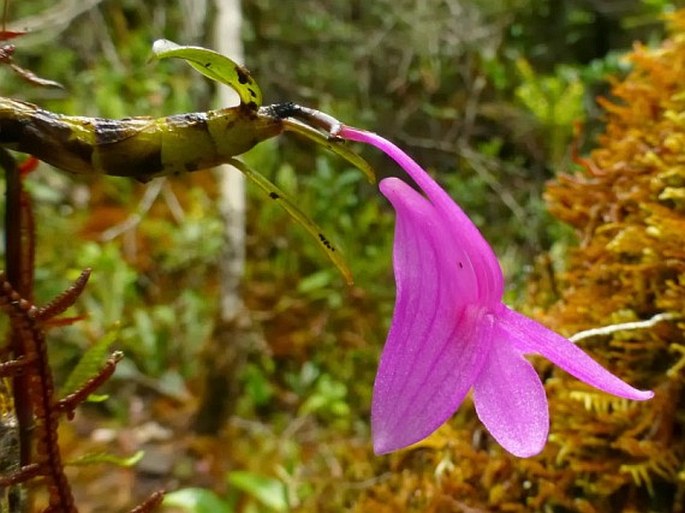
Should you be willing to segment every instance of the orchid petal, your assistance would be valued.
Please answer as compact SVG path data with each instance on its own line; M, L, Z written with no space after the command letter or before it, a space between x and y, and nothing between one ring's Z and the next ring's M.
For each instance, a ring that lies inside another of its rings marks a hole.
M473 284L475 277L467 268L460 269L456 261L460 251L449 238L444 239L441 215L429 201L399 179L389 177L380 183L381 192L390 200L397 212L394 253L397 295L392 325L382 354L374 387L372 410L372 427L376 454L386 453L414 443L427 436L452 415L465 397L480 369L488 352L492 319L473 307L467 307L462 295L465 288Z
M535 353L539 354L578 379L596 388L619 397L635 400L647 400L653 397L653 391L641 391L629 385L600 365L574 343L531 319L510 309L503 305L499 314L500 328L508 333L512 341L521 353Z
M422 190L441 215L443 238L451 238L458 242L468 256L465 265L472 266L473 270L479 276L477 287L473 292L477 294L478 300L486 304L494 305L501 301L504 288L504 281L500 265L492 249L478 229L463 211L439 185L412 159L402 150L391 142L374 133L343 126L338 135L344 138L373 145L385 153L406 171Z
M500 445L515 456L528 457L538 454L543 448L547 439L549 428L549 420L548 405L544 388L533 366L509 344L506 333L496 328L493 343L486 362L475 383L473 396L477 415L491 434Z

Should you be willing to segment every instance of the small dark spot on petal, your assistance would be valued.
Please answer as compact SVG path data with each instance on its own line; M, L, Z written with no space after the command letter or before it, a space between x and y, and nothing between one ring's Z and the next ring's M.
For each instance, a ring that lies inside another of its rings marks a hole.
M463 269L464 267L463 263L460 260L458 263L460 269Z

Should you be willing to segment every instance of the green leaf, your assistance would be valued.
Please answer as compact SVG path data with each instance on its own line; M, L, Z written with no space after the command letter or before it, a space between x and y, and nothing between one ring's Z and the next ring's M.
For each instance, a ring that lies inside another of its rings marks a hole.
M243 162L235 159L228 162L239 170L249 179L266 192L273 200L278 202L285 211L297 222L301 225L309 232L340 271L346 280L348 284L352 284L353 280L351 272L343 256L339 250L333 246L329 239L324 234L320 227L306 214L279 188L265 177L252 169Z
M110 398L109 394L90 394L88 397L88 402L93 403L99 403L107 401Z
M106 453L99 453L87 454L68 462L68 465L73 466L82 466L105 463L114 465L125 468L130 468L137 464L144 457L144 451L141 450L128 457L121 457Z
M308 293L317 290L325 289L326 287L330 286L331 280L331 274L325 269L313 273L300 279L297 288L298 292L303 293Z
M262 93L259 87L246 68L236 63L227 57L212 50L194 46L181 46L169 40L161 39L154 42L152 51L155 58L159 59L168 58L180 58L185 60L198 71L211 79L232 87L238 93L242 104L251 105L258 107L262 105Z
M163 501L163 505L179 508L189 513L233 513L233 509L213 491L200 488L185 488L166 494Z
M233 471L228 474L228 482L235 487L250 495L266 506L276 511L280 512L287 511L288 507L286 495L286 491L284 483L278 479L253 473L248 471Z
M61 388L60 393L62 397L71 394L99 372L109 354L109 347L115 340L119 333L118 325L102 337L92 346L88 348L76 365L68 377L65 384Z

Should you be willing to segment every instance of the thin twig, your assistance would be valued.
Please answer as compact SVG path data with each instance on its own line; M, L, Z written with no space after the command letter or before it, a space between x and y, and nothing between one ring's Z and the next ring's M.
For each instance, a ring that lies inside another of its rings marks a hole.
M180 224L184 221L186 216L182 206L172 188L168 180L164 180L162 191L162 195L171 214L175 221Z
M61 2L46 9L35 15L23 18L11 23L9 30L14 31L25 31L33 33L22 38L22 48L45 43L47 41L54 40L55 36L67 29L76 18L101 3L104 0L62 0Z
M480 154L465 144L454 144L448 141L437 141L425 138L406 135L401 136L406 143L416 147L438 151L458 156L467 160L476 174L499 196L501 200L509 209L519 222L526 224L528 220L525 207L521 206L509 190L499 181L491 170L491 168L502 167L517 171L521 170L516 166L507 165L500 162L494 163L493 159L489 159Z
M134 213L133 213L122 222L104 231L100 237L101 241L106 242L112 240L134 228L141 222L144 216L150 209L162 190L166 179L159 179L151 182L146 189L144 194Z
M647 320L619 323L581 331L568 338L574 343L591 337L611 335L611 334L622 331L631 331L650 328L661 322L672 320L681 319L683 315L670 312L666 312L655 315Z

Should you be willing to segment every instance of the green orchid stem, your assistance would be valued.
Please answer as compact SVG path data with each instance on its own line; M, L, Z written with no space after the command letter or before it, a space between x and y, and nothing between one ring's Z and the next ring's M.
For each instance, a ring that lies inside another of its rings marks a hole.
M363 173L371 184L376 183L376 178L375 173L369 164L361 157L348 148L342 141L330 135L326 135L318 130L298 120L291 118L286 118L283 121L285 131L295 132L309 139L315 143L338 155L346 160L352 165Z

